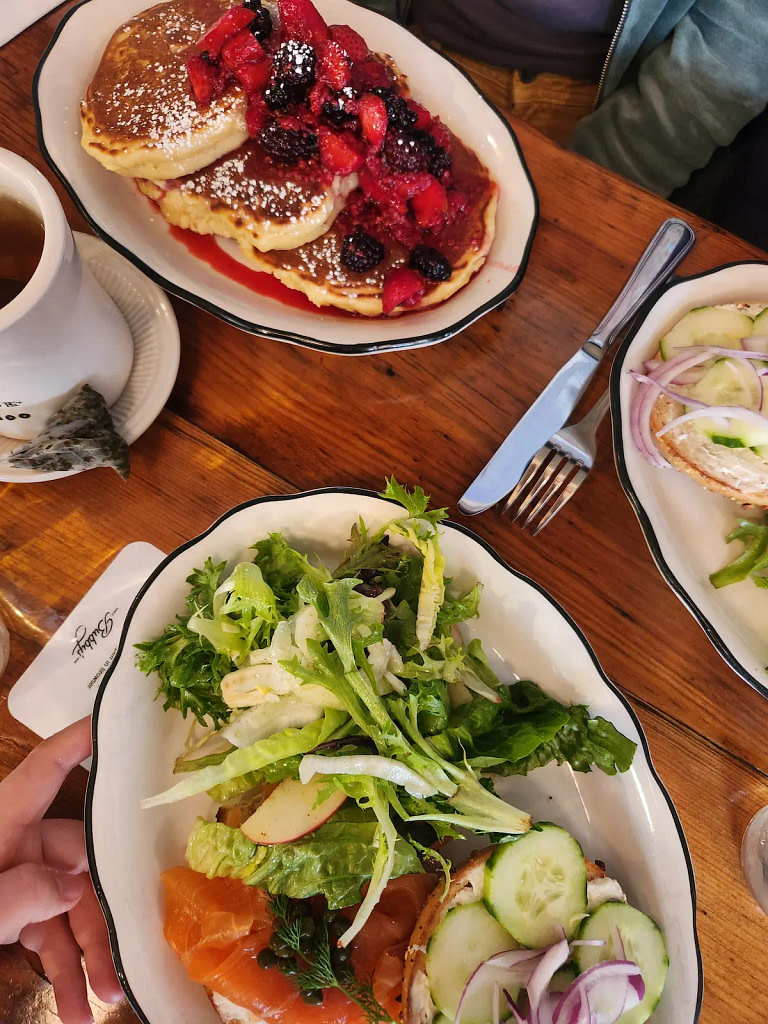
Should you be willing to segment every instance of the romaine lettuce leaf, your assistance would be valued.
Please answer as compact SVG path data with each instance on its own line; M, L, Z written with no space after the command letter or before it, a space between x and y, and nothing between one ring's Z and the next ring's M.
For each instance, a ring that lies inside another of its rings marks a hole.
M314 832L291 843L277 846L256 846L238 829L199 819L188 840L187 861L190 867L209 876L241 878L246 884L260 887L273 894L281 893L295 899L304 899L318 894L326 897L330 909L337 909L359 903L362 886L372 877L377 851L377 834L379 826L374 814L349 804L343 808L328 822ZM391 877L424 871L416 852L404 838L396 838Z

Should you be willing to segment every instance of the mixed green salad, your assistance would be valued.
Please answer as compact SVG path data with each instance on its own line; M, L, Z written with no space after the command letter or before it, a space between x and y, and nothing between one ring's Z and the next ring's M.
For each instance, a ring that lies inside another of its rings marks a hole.
M140 670L156 677L163 705L195 719L186 749L175 764L178 781L167 791L143 801L147 808L207 792L221 807L217 822L199 820L189 839L187 857L190 866L211 876L229 876L295 900L322 893L331 909L359 903L365 883L370 883L357 915L340 941L345 946L361 928L391 877L449 865L436 849L440 840L472 831L499 840L528 831L531 817L496 796L490 775L522 774L553 761L583 772L595 767L610 775L629 769L636 744L582 705L562 705L531 681L497 677L478 638L467 641L460 627L478 615L483 584L457 594L448 577L439 535L445 509L429 510L429 499L419 487L410 493L392 478L382 495L400 505L387 524L371 532L362 520L353 525L346 559L333 570L295 549L277 532L253 544L253 558L229 568L210 559L190 575L187 611L155 638L137 645Z

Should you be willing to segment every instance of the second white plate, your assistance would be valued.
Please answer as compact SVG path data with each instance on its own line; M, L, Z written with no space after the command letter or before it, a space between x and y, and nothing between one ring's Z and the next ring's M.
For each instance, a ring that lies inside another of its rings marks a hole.
M639 317L615 358L611 381L615 456L620 480L636 512L651 553L664 579L694 616L726 662L749 683L768 697L768 590L758 588L750 580L717 590L711 584L708 576L740 554L740 545L727 546L725 539L735 525L741 507L735 502L706 490L680 471L654 468L639 453L632 442L629 425L631 369L642 370L642 363L657 354L659 338L688 311L699 306L738 302L768 302L768 264L751 262L729 265L696 276L673 281Z
M198 814L210 815L215 807L206 795L142 812L138 802L172 783L172 765L190 725L176 712L166 714L155 698L155 684L136 669L133 644L157 635L183 608L189 573L209 556L218 561L244 558L252 545L272 531L282 531L289 543L334 565L343 558L350 527L361 515L372 530L387 522L400 508L360 490L331 489L283 497L258 499L231 510L203 534L174 551L151 576L128 615L116 657L98 695L94 711L94 761L86 802L86 833L91 871L108 924L119 974L142 1024L214 1024L217 1018L201 986L192 983L163 939L160 871L183 862L187 836ZM459 590L481 580L484 586L479 618L467 624L467 633L478 636L504 678L531 678L560 701L586 704L639 744L631 770L611 778L598 771L577 774L568 766L549 765L523 777L497 780L498 793L538 819L559 822L580 839L587 857L605 860L609 872L624 885L631 901L656 919L665 936L671 963L668 982L652 1024L696 1024L701 1000L702 979L695 925L695 892L692 869L682 829L670 799L653 768L645 737L629 705L603 674L587 642L567 615L539 586L508 567L483 541L459 526L446 523L442 543L449 573Z

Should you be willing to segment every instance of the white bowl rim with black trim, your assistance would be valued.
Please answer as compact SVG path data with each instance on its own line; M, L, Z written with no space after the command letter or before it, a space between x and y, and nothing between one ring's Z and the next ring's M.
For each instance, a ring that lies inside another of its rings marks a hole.
M93 712L93 764L86 797L85 826L90 871L106 919L118 976L142 1024L162 1024L172 1018L191 1024L215 1024L217 1018L200 985L192 983L162 938L159 871L182 862L185 838L197 814L210 814L214 806L206 796L142 812L137 801L171 783L171 764L188 726L177 713L166 715L154 698L154 685L135 668L132 643L158 633L182 606L188 572L206 558L238 560L259 537L282 526L288 540L310 552L339 557L351 524L361 513L372 527L387 521L398 507L363 489L346 487L259 498L240 504L219 518L211 527L167 556L145 583L129 610L114 661L100 686ZM696 926L696 892L691 859L677 813L652 764L646 738L632 707L602 670L584 635L561 607L539 585L505 564L486 542L461 525L445 523L442 537L449 571L460 587L482 579L485 589L480 615L469 631L481 637L493 661L512 646L516 657L506 670L537 681L556 698L589 703L592 714L603 714L639 744L634 764L627 773L610 778L601 772L575 773L568 766L539 768L526 778L496 780L501 795L532 812L538 820L557 820L578 836L588 857L604 859L634 903L656 917L664 931L672 965L664 995L653 1017L655 1024L695 1024L700 1014L703 980Z
M694 275L674 277L645 304L616 354L610 379L614 454L620 482L634 510L657 568L672 590L697 621L710 641L731 669L764 696L768 697L768 610L768 592L747 581L717 590L710 585L708 576L734 558L740 551L725 544L725 537L736 524L739 504L702 488L682 472L652 468L636 451L629 428L629 369L637 369L658 350L658 339L687 311L698 306L739 301L768 302L768 261L734 261ZM684 510L679 516L674 513L673 504ZM762 621L762 639L757 635Z
M524 276L538 220L538 198L515 131L460 67L393 21L346 0L317 0L329 21L351 23L383 51L391 52L410 80L414 92L482 157L499 185L496 237L484 267L451 299L433 309L389 318L346 317L303 311L253 293L206 266L172 238L160 214L155 214L130 180L104 170L79 144L79 103L109 37L122 21L144 9L148 0L81 0L60 22L38 65L32 87L40 151L94 231L167 290L246 332L323 351L354 355L421 347L447 340L511 296Z

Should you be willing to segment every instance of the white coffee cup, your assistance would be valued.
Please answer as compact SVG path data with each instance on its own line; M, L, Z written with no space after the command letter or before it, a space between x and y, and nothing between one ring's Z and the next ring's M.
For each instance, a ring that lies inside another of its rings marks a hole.
M0 311L0 435L29 440L42 432L49 418L86 382L102 394L110 407L123 391L132 368L134 349L131 333L122 315L79 256L69 225L55 191L42 174L16 154L0 148L0 196L10 196L38 213L44 228L44 244L38 267L22 291Z

